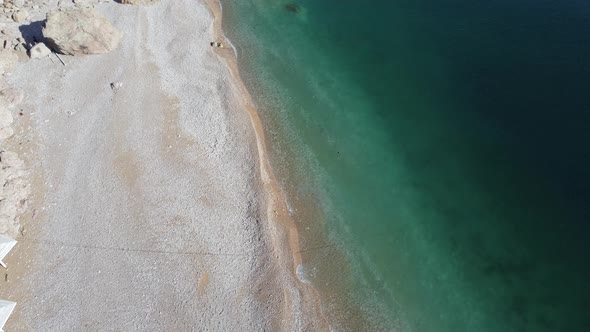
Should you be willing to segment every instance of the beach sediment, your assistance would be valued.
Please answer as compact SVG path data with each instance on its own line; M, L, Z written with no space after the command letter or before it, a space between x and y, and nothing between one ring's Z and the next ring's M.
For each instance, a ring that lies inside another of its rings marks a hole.
M256 138L260 172L264 191L267 197L266 202L266 213L274 246L280 250L279 260L283 270L288 272L295 285L290 286L299 289L301 293L295 298L289 299L302 305L302 312L298 313L304 315L314 329L329 329L329 323L322 312L319 293L307 282L299 278L299 271L303 264L298 230L294 221L289 213L287 197L274 175L270 162L263 124L252 97L240 76L237 58L237 53L234 47L223 32L222 5L219 0L205 0L214 15L214 30L217 37L216 41L228 46L216 49L216 53L223 58L238 89L243 107L248 113ZM297 327L309 327L305 325Z
M36 157L29 160L34 180L32 189L40 212L25 217L26 229L8 262L13 268L0 290L0 297L19 302L7 330L193 330L326 330L315 291L298 280L294 270L299 263L297 231L289 220L285 202L268 163L261 122L228 50L210 48L209 42L222 37L219 6L186 0L161 1L149 7L101 3L96 6L124 35L119 48L103 55L63 58L67 66L44 59L17 65L10 82L28 92L22 107L32 124Z

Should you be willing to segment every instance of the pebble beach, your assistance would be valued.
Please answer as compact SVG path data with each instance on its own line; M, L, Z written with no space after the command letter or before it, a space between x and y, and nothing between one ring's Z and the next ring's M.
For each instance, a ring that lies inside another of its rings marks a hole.
M264 141L256 111L238 74L234 52L215 20L220 12L219 4L185 0L119 3L112 1L46 1L13 4L0 23L9 46L2 51L16 59L3 73L4 86L22 91L23 99L10 107L13 134L0 142L0 150L9 152L22 161L25 196L19 210L11 219L13 227L5 233L19 241L6 260L8 267L0 283L0 298L18 303L4 329L8 331L172 331L207 330L306 331L327 329L315 291L296 277L296 234L289 221L264 153ZM33 59L32 47L43 38L43 21L48 11L92 10L106 19L122 35L115 45L100 43L106 49L100 54L55 54L55 45L48 43L50 51ZM211 47L213 41L223 41L222 47Z

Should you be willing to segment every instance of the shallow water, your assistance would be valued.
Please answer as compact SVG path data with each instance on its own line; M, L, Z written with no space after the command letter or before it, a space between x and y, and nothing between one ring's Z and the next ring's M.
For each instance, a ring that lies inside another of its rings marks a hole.
M590 270L586 258L590 216L590 148L590 5L582 1L430 1L332 1L224 0L225 29L237 48L244 79L252 90L268 130L274 165L290 194L295 219L300 225L305 253L304 274L324 295L323 307L337 330L467 331L590 331Z

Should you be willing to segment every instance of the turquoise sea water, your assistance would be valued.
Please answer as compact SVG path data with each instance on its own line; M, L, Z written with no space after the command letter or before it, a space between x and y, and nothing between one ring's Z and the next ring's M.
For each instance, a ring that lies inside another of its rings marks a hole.
M586 1L378 0L369 1L283 0L223 0L225 30L237 48L242 73L261 111L271 146L272 163L289 195L293 214L301 230L304 255L303 273L322 293L324 311L336 330L447 331L590 331L590 272L587 241L590 237L590 5Z

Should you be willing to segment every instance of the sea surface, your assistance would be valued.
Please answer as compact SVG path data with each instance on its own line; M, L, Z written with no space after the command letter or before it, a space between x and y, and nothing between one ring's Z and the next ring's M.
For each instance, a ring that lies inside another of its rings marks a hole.
M353 0L223 0L225 30L237 49L243 78L253 94L264 121L272 155L272 164L288 195L293 216L301 233L304 262L298 274L321 292L323 310L336 331L503 331L555 331L590 332L590 2L583 0Z

